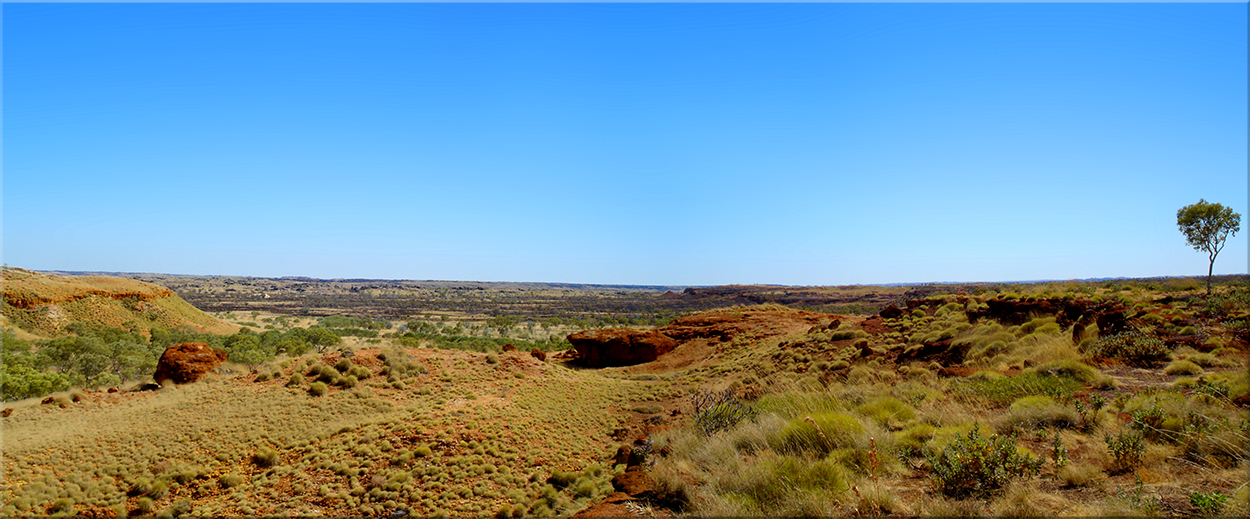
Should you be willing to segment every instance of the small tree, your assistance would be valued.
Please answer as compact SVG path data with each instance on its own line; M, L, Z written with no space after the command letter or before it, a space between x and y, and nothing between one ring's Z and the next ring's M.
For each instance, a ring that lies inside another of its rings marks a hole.
M1206 252L1209 257L1209 264L1207 284L1207 294L1211 294L1211 279L1215 258L1225 245L1227 238L1240 230L1240 221L1241 215L1217 203L1207 203L1203 198L1198 203L1183 207L1177 213L1177 223L1180 230L1185 236L1188 244L1196 250Z
M324 327L312 327L305 330L303 334L304 340L312 346L319 353L323 353L332 346L338 345L341 341L340 337Z

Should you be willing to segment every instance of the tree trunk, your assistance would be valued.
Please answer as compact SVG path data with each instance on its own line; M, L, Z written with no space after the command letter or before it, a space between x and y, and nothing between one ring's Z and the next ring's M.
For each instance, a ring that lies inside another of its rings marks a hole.
M1211 294L1211 282L1213 267L1214 258L1211 258L1209 265L1208 275L1206 287L1207 289L1207 295L1210 296Z

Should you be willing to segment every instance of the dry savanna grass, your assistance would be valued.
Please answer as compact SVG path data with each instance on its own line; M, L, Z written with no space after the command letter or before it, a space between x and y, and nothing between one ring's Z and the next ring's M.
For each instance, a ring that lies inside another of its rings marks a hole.
M701 516L850 515L1014 516L1245 515L1250 512L1250 415L1243 403L1250 391L1244 309L1235 290L1210 300L1194 296L1201 284L1163 281L1014 285L965 294L934 295L893 318L800 313L778 305L726 308L709 315L726 320L772 311L780 320L720 339L697 339L674 350L674 358L636 366L591 370L558 361L541 362L525 352L481 353L400 346L398 340L353 338L338 351L276 360L249 372L239 366L198 383L151 392L60 395L65 407L23 401L4 422L4 480L0 489L4 515L378 515L515 517L569 515L611 494L612 455L620 444L645 434L652 442L644 466L657 491L634 502L635 509ZM1129 309L1131 326L1152 342L1131 347L1166 348L1166 359L1138 365L1089 353L1107 334L1086 324L1066 322L1053 315L1030 315L1013 322L970 318L992 301L1079 297L1113 301ZM278 314L233 315L229 321L278 326L302 324ZM722 399L696 412L691 396L697 392Z
M628 402L670 397L668 382L616 380L537 361L527 354L507 353L488 364L487 355L422 349L403 351L360 350L349 360L347 373L369 372L353 389L331 382L323 396L310 396L311 376L289 386L290 375L338 363L337 353L281 361L259 371L279 375L256 383L256 375L216 376L194 384L145 393L94 394L67 409L28 403L5 422L3 495L6 515L42 515L59 506L119 515L176 509L196 515L321 515L376 514L402 507L415 515L491 515L504 506L534 515L568 514L611 492L612 467L604 463L616 448L609 435L626 421ZM557 489L546 482L557 471L577 473L569 485Z

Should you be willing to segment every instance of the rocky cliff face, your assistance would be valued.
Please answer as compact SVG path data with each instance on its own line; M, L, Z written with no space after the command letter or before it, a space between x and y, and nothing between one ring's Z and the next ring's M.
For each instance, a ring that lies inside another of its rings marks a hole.
M577 351L578 362L589 367L627 366L654 361L681 345L696 342L707 344L728 343L739 337L764 337L783 333L796 326L805 328L816 325L827 325L832 319L832 315L791 309L775 305L765 305L740 309L705 312L679 318L667 325L653 330L612 329L583 331L572 334L567 338Z
M81 299L92 296L116 300L133 299L139 301L149 301L174 296L174 292L166 288L131 279L101 276L53 276L15 267L4 267L3 272L3 295L6 303L17 308L28 309L43 305L56 305Z

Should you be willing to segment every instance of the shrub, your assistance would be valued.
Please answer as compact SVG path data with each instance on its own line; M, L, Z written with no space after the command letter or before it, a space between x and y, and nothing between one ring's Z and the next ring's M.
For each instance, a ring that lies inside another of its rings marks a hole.
M1142 435L1134 432L1122 432L1114 437L1109 434L1103 437L1108 449L1113 458L1113 463L1109 470L1113 475L1129 471L1141 463L1145 448Z
M699 392L691 397L695 426L706 435L711 435L720 430L730 429L742 421L752 419L756 413L752 407L736 398L731 390L726 390L719 392Z
M1181 375L1185 375L1189 376L1202 374L1204 370L1197 364L1188 360L1179 360L1171 363L1164 369L1165 374L1176 376Z
M1153 367L1156 363L1166 360L1170 357L1170 351L1162 341L1155 337L1149 336L1138 331L1131 331L1100 338L1094 342L1086 353L1091 356L1098 357L1118 358L1132 365L1142 367Z
M309 393L315 396L323 396L327 391L327 385L323 382L318 381L311 384L309 388Z
M979 432L979 425L974 425L966 437L957 435L940 454L933 456L925 454L931 468L931 476L939 491L949 496L984 495L1003 487L1014 478L1038 475L1043 460L1018 451L1014 436L992 435L983 438Z
M288 380L286 385L290 387L302 385L303 381L303 376L298 373L293 373Z
M491 353L486 356L486 362L490 364L496 364L499 362L499 358L497 354L493 353Z
M823 456L837 448L854 446L854 439L863 433L863 426L853 417L842 413L828 412L795 419L787 424L778 435L779 450L790 452L809 452Z
M1189 500L1192 506L1198 510L1199 514L1207 516L1216 516L1220 515L1229 496L1216 492L1205 493L1197 492L1189 495Z

